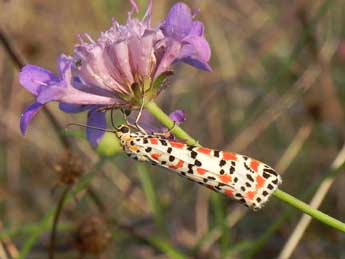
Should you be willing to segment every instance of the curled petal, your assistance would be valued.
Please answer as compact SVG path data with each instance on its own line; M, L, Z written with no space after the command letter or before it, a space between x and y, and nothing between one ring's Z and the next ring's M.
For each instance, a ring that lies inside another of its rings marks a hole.
M181 61L192 66L201 70L210 72L213 70L207 62L200 61L200 60L189 57L187 58L181 59Z
M189 36L184 39L182 42L188 44L182 50L181 56L191 56L201 60L201 61L205 62L209 61L209 60L211 56L211 51L208 43L205 38L197 36Z
M41 103L35 102L27 108L21 116L20 121L20 127L22 135L25 135L27 128L29 124L34 117L39 111L43 106Z
M91 110L88 114L88 118L87 125L90 126L106 129L106 122L105 113L103 112L99 112L95 110ZM93 147L97 147L103 136L105 132L101 130L97 130L89 128L86 129L87 138L89 142Z
M38 95L42 87L49 86L47 85L55 84L59 82L59 80L54 74L49 71L37 66L33 65L27 65L22 68L22 69L19 75L19 81L22 86L33 94Z

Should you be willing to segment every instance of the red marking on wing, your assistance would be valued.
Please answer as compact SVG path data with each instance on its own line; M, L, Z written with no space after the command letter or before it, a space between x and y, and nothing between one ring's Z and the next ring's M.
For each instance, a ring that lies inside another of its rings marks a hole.
M223 152L223 160L229 160L236 161L237 159L236 154L228 152Z
M159 160L158 159L161 155L162 154L155 153L151 155L151 158L155 160Z
M265 182L265 179L259 175L256 177L256 189L259 189L263 187Z
M210 155L211 151L210 149L206 148L197 148L197 150L195 151L202 153L206 155Z
M201 168L197 168L196 170L198 174L203 175L208 171L206 170Z
M219 177L222 182L226 184L232 181L231 176L227 175L223 175L219 176Z
M150 143L154 145L158 144L158 139L156 138L149 138Z
M253 171L258 172L258 167L260 164L260 162L256 160L252 159L254 160L251 160L250 167Z
M230 190L225 190L224 193L225 195L231 198L234 196L233 192Z
M180 161L175 165L169 166L170 169L175 169L173 170L179 169L183 167L184 163L182 160L178 160Z
M251 191L246 193L246 198L251 201L254 199L255 193L256 192Z
M170 142L170 145L175 148L182 149L185 145L185 144L177 142Z

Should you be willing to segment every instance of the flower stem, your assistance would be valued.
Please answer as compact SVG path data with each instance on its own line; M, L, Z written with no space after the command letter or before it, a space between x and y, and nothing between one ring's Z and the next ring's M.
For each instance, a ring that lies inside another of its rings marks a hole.
M318 210L313 208L307 204L287 193L281 190L277 189L273 195L277 198L286 203L296 208L304 213L309 215L313 218L317 220L340 231L345 232L345 223L342 222ZM175 136L181 139L186 141L186 143L193 145L199 145L197 141L191 137L191 136L178 126L173 124L175 123L170 119L168 115L163 112L157 104L153 102L148 102L150 103L145 104L145 108L161 123L168 128L173 128L171 131Z
M320 211L313 208L307 204L301 201L289 194L283 191L278 189L272 194L276 197L294 207L300 210L323 223L343 232L345 232L345 224L342 222Z

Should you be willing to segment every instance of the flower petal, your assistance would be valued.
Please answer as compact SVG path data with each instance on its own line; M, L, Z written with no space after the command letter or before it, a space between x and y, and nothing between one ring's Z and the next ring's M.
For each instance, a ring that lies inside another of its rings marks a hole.
M127 83L131 85L134 81L131 69L129 57L129 51L128 46L125 41L121 41L121 42L110 44L105 47L103 55L105 65L109 74L120 84L118 85L123 85ZM120 88L117 90L125 92L129 90L127 89L123 90Z
M138 5L137 4L135 0L130 0L130 5L131 3L132 8L131 12L134 12L138 13L139 11Z
M180 54L181 49L181 45L178 41L172 40L169 41L169 45L166 50L166 51L163 56L159 63L158 67L155 73L154 78L155 79L164 72L166 72L169 68L170 66L174 61L175 63L177 58Z
M212 71L211 67L209 66L207 62L209 61L211 55L211 51L208 43L205 39L205 38L197 36L188 36L190 37L186 37L183 41L185 44L182 48L178 58L176 62L181 61L191 65L199 69L207 71Z
M41 103L36 102L32 104L22 113L20 120L20 127L22 135L25 135L27 128L29 124L34 117L39 111L43 106Z
M189 57L179 60L177 60L183 62L192 66L196 68L204 71L211 72L212 70L212 69L208 63L200 60Z
M24 66L19 74L19 81L22 86L33 94L38 95L42 87L57 83L60 81L59 80L54 74L49 71L37 66L33 65L27 65L25 66Z
M186 4L182 3L176 3L170 10L166 18L161 27L161 28L163 32L166 36L171 37L177 40L181 40L189 34L191 30L193 22L192 13L191 15L191 10Z
M73 63L73 58L65 55L60 55L58 59L58 66L60 78L66 81L70 81L72 77L71 74L71 66Z
M199 36L203 36L204 34L204 25L199 21L194 21L189 35L192 36L192 35Z
M63 103L59 103L59 109L63 111L63 112L70 113L77 113L88 110L93 106L91 105L81 105L73 104Z
M90 126L102 128L106 129L106 122L105 113L103 112L99 112L95 110L91 110L88 114L88 118L87 125ZM86 129L87 138L89 142L93 147L97 147L103 136L105 132L101 130L97 130L89 128Z
M151 0L149 0L148 6L144 16L143 19L143 23L147 25L145 26L148 26L149 27L151 23L152 13L152 9L153 1Z
M184 39L182 42L188 44L183 47L181 52L180 57L183 56L187 57L190 56L196 59L200 59L200 61L206 62L210 60L211 55L211 51L208 43L205 38L197 36L189 36Z
M153 63L151 58L154 54L153 47L153 43L156 33L154 32L148 32L140 38L135 36L129 39L128 43L131 59L132 71L134 75L138 74L145 77L150 75L152 68L156 66Z
M93 88L100 88L111 92L127 94L130 92L128 88L124 87L121 83L116 80L120 77L115 74L119 71L109 71L105 62L104 55L105 50L102 44L87 44L77 45L75 48L75 59L80 60L81 64L74 72L75 76L78 76L85 83L85 87L90 86ZM111 74L108 72L112 72Z
M37 102L44 104L51 101L58 101L62 99L66 92L66 90L64 87L58 86L50 86L48 87L47 87L41 91L37 98Z

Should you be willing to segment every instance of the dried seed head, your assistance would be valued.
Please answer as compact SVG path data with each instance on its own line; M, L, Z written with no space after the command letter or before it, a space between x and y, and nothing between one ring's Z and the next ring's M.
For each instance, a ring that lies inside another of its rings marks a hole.
M73 184L79 179L83 172L84 168L82 164L82 162L79 156L74 155L69 151L67 151L63 156L59 162L54 166L54 170L55 170L58 176L60 182L65 185L71 185Z
M111 233L104 219L100 216L91 216L84 219L80 224L76 232L75 239L75 244L78 250L82 253L96 254L97 255L103 253L110 244L111 242Z

